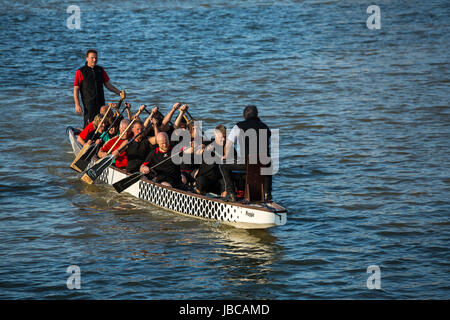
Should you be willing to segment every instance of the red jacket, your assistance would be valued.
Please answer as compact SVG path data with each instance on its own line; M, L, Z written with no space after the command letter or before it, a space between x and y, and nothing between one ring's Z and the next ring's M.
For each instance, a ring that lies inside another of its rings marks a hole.
M81 132L79 135L79 137L85 141L87 140L87 138L91 132L97 130L94 127L93 122L90 122Z
M123 151L115 160L115 164L117 168L126 168L127 164L127 162L126 151ZM111 148L116 142L118 138L118 136L115 137L107 141L101 149L102 151L107 152L111 149ZM126 139L122 139L116 144L111 152L117 150Z

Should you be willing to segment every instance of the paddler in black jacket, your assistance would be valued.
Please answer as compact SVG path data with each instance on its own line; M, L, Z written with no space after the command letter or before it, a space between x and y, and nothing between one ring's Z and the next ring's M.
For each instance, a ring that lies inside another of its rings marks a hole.
M140 168L140 172L144 173L149 179L151 176L150 167L156 166L153 170L156 175L154 179L155 182L160 183L166 186L177 188L182 188L181 174L180 165L175 164L171 158L171 152L173 147L170 142L168 135L164 132L159 132L156 137L158 147L149 153L144 162Z
M84 108L84 127L91 122L98 113L100 109L105 103L103 87L104 86L110 91L120 95L120 91L112 84L106 72L102 67L97 65L97 50L89 49L86 53L86 61L85 65L77 70L76 72L74 84L74 92L75 112L82 115L82 110L80 103L79 95L80 93Z
M205 148L202 150L203 158L198 170L195 175L195 191L199 194L205 194L211 192L220 195L224 195L223 193L225 190L222 175L219 169L219 164L222 163L222 159L224 155L224 151L226 138L226 127L222 125L217 125L214 131L214 141L203 141Z
M245 107L243 114L245 120L236 124L232 129L227 139L225 149L225 163L219 165L220 170L224 179L226 195L226 200L236 202L235 187L232 175L232 170L246 170L247 161L252 164L260 163L264 166L268 166L267 160L270 160L270 142L271 132L268 126L259 119L258 115L258 111L256 106L252 105ZM264 175L264 197L265 201L271 201L272 179L272 175ZM232 147L237 143L237 149L238 155L237 159L233 157Z

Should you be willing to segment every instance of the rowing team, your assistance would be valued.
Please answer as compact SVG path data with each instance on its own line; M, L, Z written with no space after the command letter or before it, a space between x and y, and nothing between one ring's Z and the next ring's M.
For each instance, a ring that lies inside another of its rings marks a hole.
M99 113L79 134L77 140L87 150L86 146L93 150L100 159L112 154L115 160L113 165L130 173L138 172L155 182L168 186L184 190L192 190L199 194L214 193L222 196L228 201L236 201L236 190L232 172L238 170L246 170L246 164L255 155L264 154L269 160L262 164L266 167L270 166L269 148L271 131L259 118L256 106L246 106L243 113L245 120L237 123L228 135L225 126L220 124L215 127L213 140L204 137L200 121L188 120L186 113L190 116L187 105L176 102L164 117L156 106L149 113L145 105L141 105L136 115L132 116L130 112L131 105L127 102L122 112L113 103L109 107L103 106ZM272 175L267 173L264 177L264 196L266 201L271 201ZM143 122L138 116L144 111L150 114ZM179 113L173 125L170 120L178 109ZM123 118L122 113L127 109L128 118ZM116 107L115 115L110 111Z

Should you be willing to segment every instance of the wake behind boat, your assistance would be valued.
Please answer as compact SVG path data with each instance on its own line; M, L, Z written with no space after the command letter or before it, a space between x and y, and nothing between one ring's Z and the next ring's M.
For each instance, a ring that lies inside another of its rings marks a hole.
M124 191L140 199L146 200L153 205L180 214L200 219L214 222L218 222L238 228L249 229L263 229L286 224L287 216L286 209L273 202L258 201L245 203L245 201L235 202L229 202L209 194L203 195L170 187L154 182L143 176L135 183L126 189ZM113 166L108 166L100 175L97 180L103 183L111 185L129 176L125 170L117 168ZM67 132L74 154L78 155L83 146L77 140L75 131L72 127L68 127ZM92 167L98 158L94 157L90 162L87 171Z

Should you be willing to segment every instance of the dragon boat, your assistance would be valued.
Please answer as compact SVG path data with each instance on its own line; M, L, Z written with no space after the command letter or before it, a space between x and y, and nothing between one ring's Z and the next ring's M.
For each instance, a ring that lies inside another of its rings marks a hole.
M202 195L192 192L181 190L156 183L142 176L139 181L124 190L135 197L147 201L153 205L176 213L195 218L213 222L218 222L238 228L249 229L263 229L286 224L287 218L287 210L274 202L254 201L249 201L242 199L237 202L231 202L225 201L218 196L212 194ZM97 179L99 182L111 185L125 178L130 175L124 170L117 168L112 165L105 169ZM75 130L71 127L67 127L67 132L74 154L76 155L81 151L82 147L77 140ZM97 159L92 158L90 166L94 164Z

